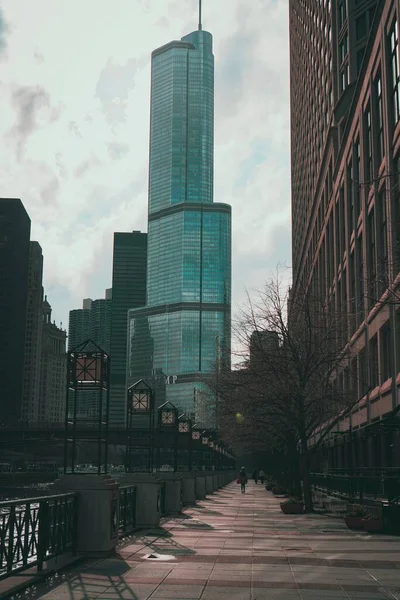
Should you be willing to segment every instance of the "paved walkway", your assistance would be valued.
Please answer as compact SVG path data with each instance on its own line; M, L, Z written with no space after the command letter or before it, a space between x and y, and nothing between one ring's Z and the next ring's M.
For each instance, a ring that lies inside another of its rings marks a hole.
M91 562L76 568L58 586L55 579L51 588L39 590L38 597L48 600L114 599L133 600L179 599L224 600L320 600L336 600L347 598L378 600L385 598L400 598L400 538L381 535L370 535L348 531L341 519L314 515L287 516L281 513L278 500L261 486L251 483L245 495L240 494L239 486L233 483L185 512L181 517L165 522L162 529L139 534L120 545L117 558ZM145 559L148 554L153 554L155 558Z

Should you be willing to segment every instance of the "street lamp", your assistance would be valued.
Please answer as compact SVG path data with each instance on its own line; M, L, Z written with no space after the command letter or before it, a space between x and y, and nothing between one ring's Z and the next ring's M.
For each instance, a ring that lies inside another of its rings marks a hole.
M154 454L154 391L144 380L140 380L128 388L127 393L127 402L128 420L127 418L128 435L127 456L126 467L129 472L132 468L132 450L134 447L134 424L139 415L148 416L148 465L147 467L149 472L153 472Z
M173 451L173 469L175 473L177 470L177 449L178 439L177 437L179 425L178 420L178 410L171 402L167 401L158 408L158 433L157 456L157 468L160 469L161 445L161 440L166 441L166 447L170 448L172 445Z
M192 470L192 424L191 419L184 414L181 414L178 419L178 430L179 434L182 434L182 438L186 441L185 448L187 452L188 456L187 464L188 468L188 472Z

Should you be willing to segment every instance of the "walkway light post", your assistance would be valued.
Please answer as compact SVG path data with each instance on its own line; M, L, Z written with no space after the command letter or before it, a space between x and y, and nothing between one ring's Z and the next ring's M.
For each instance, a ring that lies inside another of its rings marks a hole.
M153 472L154 466L154 428L155 396L153 389L144 380L140 380L128 388L127 393L127 435L126 460L125 469L130 473L133 469L132 451L137 448L135 441L138 433L137 428L135 433L135 425L139 426L142 425L143 417L147 417L148 424L147 428L148 436L148 457L147 468L148 472Z
M208 450L209 439L208 435L204 435L208 433L206 432L208 431L204 430L201 435L202 444L205 449L202 453L202 470L208 470L209 464L209 448ZM204 458L204 451L205 453L205 461Z
M196 429L196 425L195 424L192 428L192 436L191 434L192 442L191 441L192 447L192 449L194 444L195 452L195 463L196 467L195 470L202 470L202 450L200 445L200 449L199 450L199 446L201 443L201 435L200 431Z
M192 424L191 419L184 414L183 414L178 417L178 422L179 442L182 438L184 441L184 447L185 451L184 456L187 452L187 467L188 471L192 471Z
M178 410L171 402L167 401L158 408L158 426L157 430L158 434L157 451L157 469L160 470L161 448L162 443L167 444L163 447L173 448L173 471L177 472L177 457L178 435Z
M95 463L97 476L108 472L108 438L109 420L110 358L108 353L89 339L67 352L67 369L64 441L64 474L70 473L75 474L78 470L78 448L85 448L88 453L91 446L94 450L89 455L91 460Z

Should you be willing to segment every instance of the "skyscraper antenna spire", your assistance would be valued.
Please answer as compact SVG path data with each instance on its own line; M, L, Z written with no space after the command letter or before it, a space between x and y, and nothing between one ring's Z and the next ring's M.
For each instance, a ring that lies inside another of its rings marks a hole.
M202 30L202 0L199 0L199 22L198 29L201 30Z

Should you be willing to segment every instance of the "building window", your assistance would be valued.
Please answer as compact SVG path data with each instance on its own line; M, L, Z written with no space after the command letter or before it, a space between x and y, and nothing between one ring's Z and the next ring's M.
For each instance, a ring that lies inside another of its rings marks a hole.
M379 75L375 82L376 111L377 127L377 146L378 168L383 160L384 152L384 144L383 121L382 84L381 76Z
M350 283L349 298L349 305L350 315L349 313L350 321L350 333L353 334L356 328L356 313L357 309L356 286L356 267L355 254L354 252L350 255L349 270Z
M344 23L347 17L347 5L346 7L347 0L339 0L338 5L338 18L339 30L340 30Z
M366 356L365 348L362 348L358 355L358 361L359 367L358 371L359 375L359 397L362 398L366 393L369 387L368 378Z
M378 274L379 292L381 295L387 287L388 283L388 250L387 227L387 212L386 191L384 187L378 195L378 206L377 206L379 218L379 264L378 266L379 270Z
M378 355L378 351L377 334L370 340L369 347L369 365L370 385L372 389L379 385L379 372Z
M370 183L372 179L372 139L371 116L371 110L369 105L366 110L364 118L365 136L365 153L366 157L365 166L365 183Z
M375 227L375 217L374 210L373 208L368 216L368 286L368 292L369 306L373 306L376 301L376 250Z
M394 260L394 275L396 276L400 269L400 158L398 155L393 163L393 177L392 200L392 218L394 235L393 236L392 242L394 246L393 250Z
M356 28L356 37L357 41L360 40L366 36L368 32L367 23L367 14L363 13L355 20Z
M391 72L391 77L392 99L394 123L396 125L400 117L400 82L399 63L398 40L398 28L397 17L396 17L390 30L390 34Z
M347 168L347 188L348 212L349 234L350 237L355 228L355 215L354 196L353 189L354 185L353 178L353 170L352 163L351 161Z
M353 186L354 201L355 213L355 226L357 226L358 218L360 214L360 208L361 210L360 201L360 174L361 156L360 141L358 138L354 145L354 163Z
M381 383L392 377L392 354L393 354L391 346L391 331L389 323L386 323L380 331L381 360Z
M344 189L343 184L340 189L339 196L339 254L340 252L339 260L339 264L341 264L343 260L343 256L345 251L345 225L344 214L345 216L344 207Z

